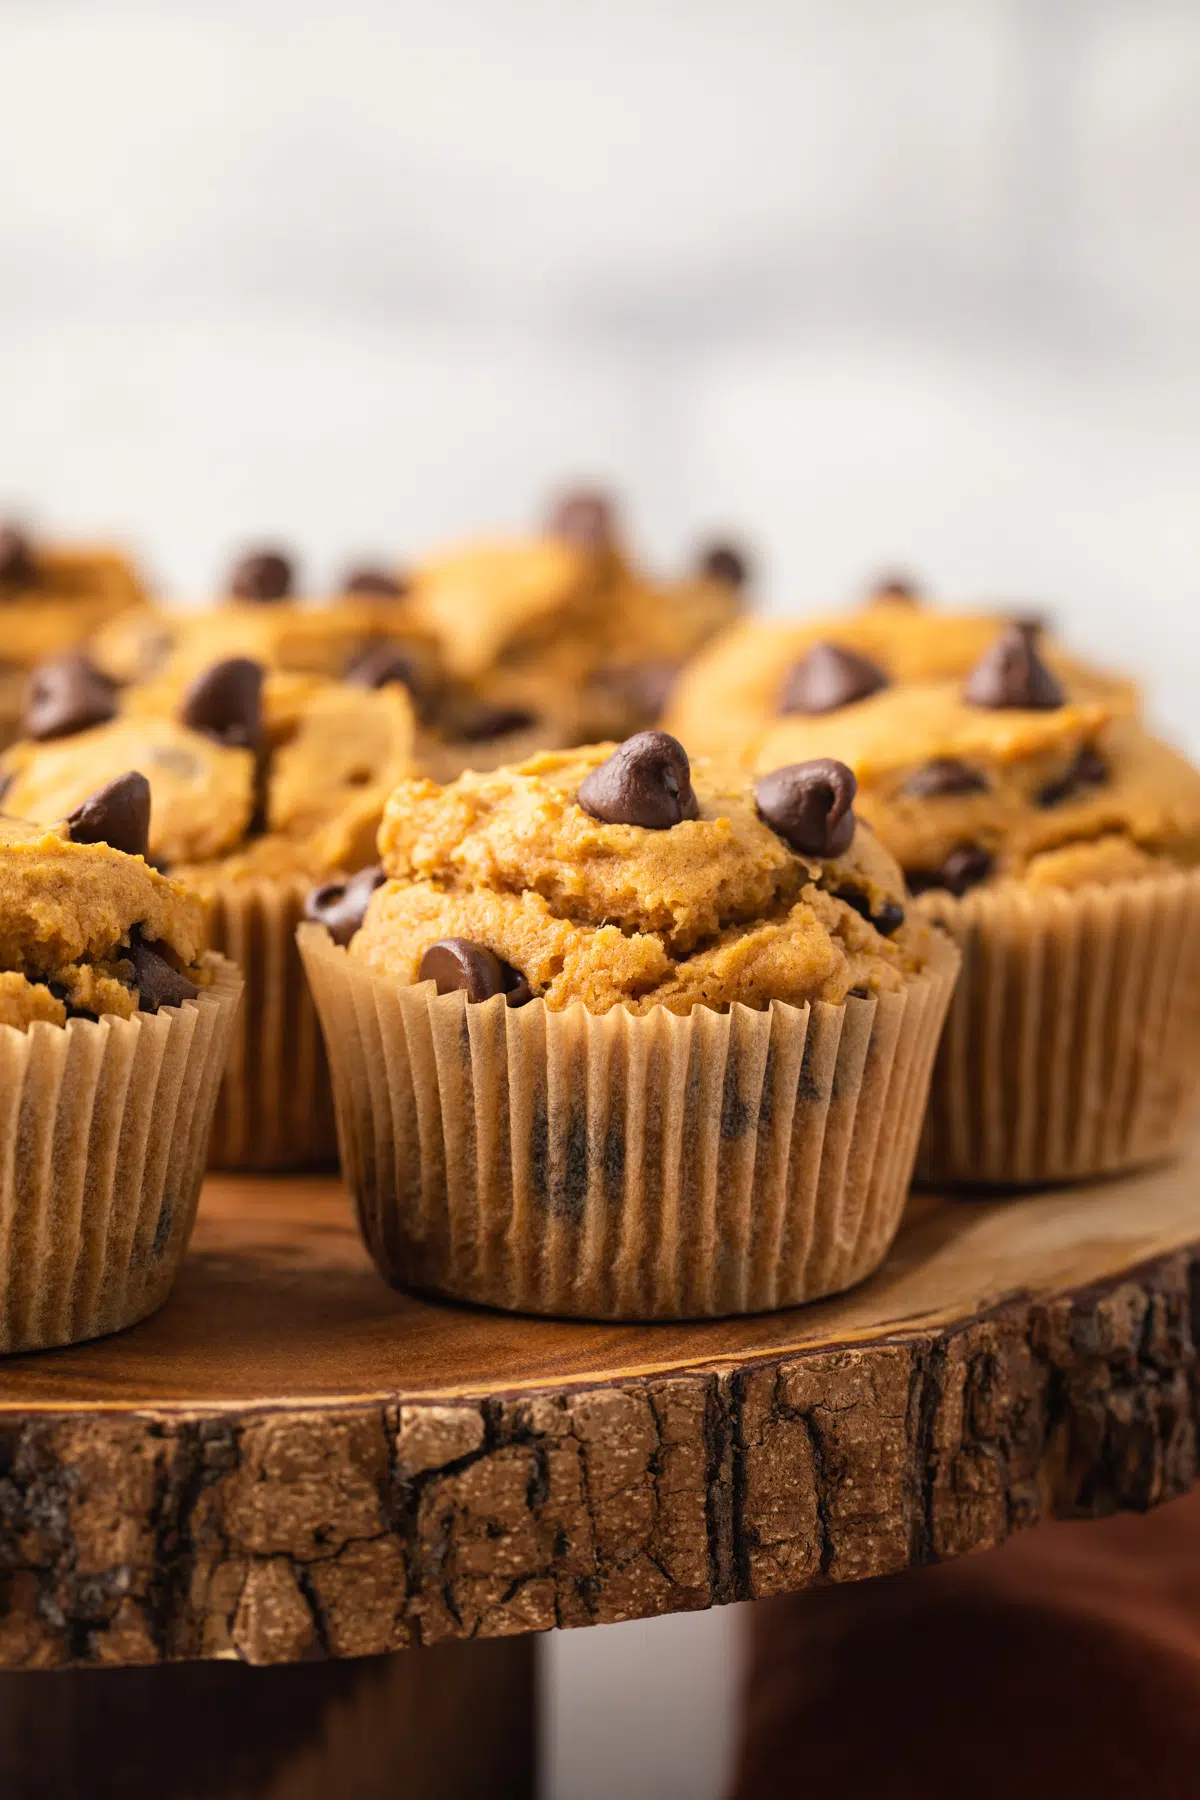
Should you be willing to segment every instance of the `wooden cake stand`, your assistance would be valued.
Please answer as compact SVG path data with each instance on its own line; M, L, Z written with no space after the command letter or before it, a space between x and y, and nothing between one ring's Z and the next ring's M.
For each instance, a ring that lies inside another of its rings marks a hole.
M547 1627L596 1625L873 1576L990 1546L1038 1520L1147 1507L1186 1489L1195 1475L1197 1399L1192 1291L1200 1270L1200 1149L1171 1167L1090 1187L989 1202L918 1196L884 1270L851 1295L792 1312L710 1324L623 1326L522 1319L391 1293L367 1263L341 1186L332 1178L211 1178L179 1289L156 1319L94 1345L0 1361L0 1667L19 1672L0 1679L0 1786L5 1796L340 1796L530 1792L534 1637Z

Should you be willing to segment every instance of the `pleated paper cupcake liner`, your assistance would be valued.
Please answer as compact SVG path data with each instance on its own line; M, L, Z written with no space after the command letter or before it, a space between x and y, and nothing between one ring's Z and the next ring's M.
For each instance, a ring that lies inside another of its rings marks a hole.
M256 1170L331 1167L337 1162L337 1144L330 1079L319 1023L297 949L296 931L312 881L304 876L289 879L217 882L209 891L211 945L242 968L246 993L217 1107L210 1157L213 1167Z
M893 1239L905 1203L936 1044L959 962L956 950L938 934L929 969L896 994L800 1007L775 1002L768 1010L588 1014L581 1004L555 1014L540 1001L509 1010L501 997L468 1007L462 994L438 996L432 983L403 986L349 957L319 926L305 925L299 942L330 1052L342 1161L369 1249L388 1281L516 1311L601 1318L681 1318L750 1313L811 1300L856 1284L879 1264Z
M0 1025L0 1352L10 1353L76 1342L121 1329L149 1315L165 1301L185 1251L194 1221L218 1088L242 990L240 972L214 956L214 982L193 1001L129 1019L72 1020L64 1027L38 1021L26 1031Z
M1014 885L971 892L961 899L929 893L918 904L924 915L941 923L963 950L963 966L935 1067L918 1171L922 1181L1016 1185L1080 1179L1147 1164L1177 1151L1195 1122L1200 1089L1200 870L1075 890L1033 890Z

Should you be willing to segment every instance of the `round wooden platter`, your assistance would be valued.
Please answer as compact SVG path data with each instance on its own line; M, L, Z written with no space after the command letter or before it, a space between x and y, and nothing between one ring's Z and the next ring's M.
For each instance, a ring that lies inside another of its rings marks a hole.
M219 1657L266 1664L381 1653L404 1646L612 1621L872 1576L987 1546L1036 1520L1150 1505L1187 1487L1196 1469L1193 1287L1200 1285L1200 1149L1174 1166L1081 1189L988 1201L916 1196L886 1267L851 1295L787 1313L705 1324L632 1326L520 1319L390 1292L367 1263L341 1186L331 1178L210 1178L181 1283L160 1315L94 1345L0 1361L0 1668L93 1667Z

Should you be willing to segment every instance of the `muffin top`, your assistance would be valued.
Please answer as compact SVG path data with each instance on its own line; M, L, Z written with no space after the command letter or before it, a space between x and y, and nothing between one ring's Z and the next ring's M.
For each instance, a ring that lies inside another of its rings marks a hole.
M17 526L0 524L0 618L3 622L2 661L28 669L46 657L74 647L102 623L138 601L142 595L141 585L128 560L113 548L54 545L30 536Z
M673 690L664 720L668 728L707 754L759 763L759 744L778 722L807 707L829 717L844 693L849 704L877 686L932 682L964 677L1014 621L996 612L941 611L914 600L876 600L849 614L786 621L748 620L721 633L686 667ZM1044 646L1045 661L1078 693L1085 692L1131 711L1136 698L1131 684L1075 661L1052 642Z
M22 1028L38 1020L61 1024L69 1017L154 1011L194 995L205 974L196 966L204 940L204 906L199 897L152 867L144 857L150 810L150 787L139 773L127 771L87 796L69 817L46 827L0 815L0 1023Z
M389 800L378 840L387 880L371 897L350 953L408 983L419 979L430 948L448 940L503 971L506 988L558 1011L577 1001L600 1014L620 1004L641 1013L659 1004L682 1014L693 1007L842 1001L851 989L880 990L898 986L924 956L924 927L905 921L903 883L898 868L869 830L854 826L852 776L837 765L819 761L758 787L690 762L679 744L663 732L644 732L622 743L542 755L487 775L467 774L445 788L423 779L402 782Z
M1013 626L983 654L966 678L884 687L827 713L782 717L757 740L755 759L760 770L815 754L817 747L848 764L858 780L857 809L899 861L914 893L937 887L958 894L984 881L1017 878L1034 884L1073 887L1089 881L1110 881L1200 859L1200 772L1089 683L1063 679L1041 655L1030 627Z
M385 799L400 778L411 771L415 722L406 689L395 684L374 691L305 675L265 674L253 660L235 658L219 662L188 682L170 678L116 695L88 707L88 677L77 669L51 688L45 715L27 715L27 726L38 733L14 745L0 760L0 781L7 780L4 805L20 817L51 820L71 810L102 779L132 767L146 773L154 796L149 842L152 860L202 884L216 877L306 874L356 868L369 859Z

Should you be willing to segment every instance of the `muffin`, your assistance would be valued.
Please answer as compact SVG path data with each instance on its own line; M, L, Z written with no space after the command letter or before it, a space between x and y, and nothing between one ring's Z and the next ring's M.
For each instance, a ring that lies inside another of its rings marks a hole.
M3 648L0 654L0 748L16 735L28 673L42 660L80 648L101 623L143 600L142 587L130 563L117 551L108 547L68 546L44 543L12 524L0 527L0 621L3 627Z
M488 768L519 760L534 747L562 748L601 730L620 735L656 721L675 673L689 655L738 613L747 576L745 558L730 546L711 545L684 579L659 581L640 571L622 547L613 504L600 494L575 493L558 502L539 536L478 541L431 558L412 572L412 618L436 638L450 681L439 757L428 759L435 772ZM456 717L515 707L534 716L525 738L456 733Z
M0 1053L6 1154L0 1154L0 1352L15 1352L82 1340L129 1325L159 1307L170 1289L193 1224L216 1098L241 991L240 975L226 960L203 952L204 908L198 897L145 861L151 793L144 777L127 769L50 826L0 816Z
M779 721L758 743L759 767L809 755L818 744L853 768L858 781L857 809L901 863L921 914L951 933L963 949L964 965L935 1072L920 1169L927 1180L1027 1183L1102 1174L1154 1160L1177 1148L1194 1119L1200 1063L1200 772L1111 699L1055 674L1029 628L1016 626L989 650L966 679L881 689L836 710Z
M963 678L1014 621L996 611L938 611L892 580L858 610L840 615L782 620L750 619L721 632L681 673L664 716L666 727L707 755L757 764L760 741L793 715L828 711L861 698L883 686ZM1132 684L1072 660L1053 642L1043 647L1047 663L1072 686L1131 710L1137 700Z
M863 1279L887 1252L904 1203L932 1059L958 960L952 945L908 916L898 866L853 815L853 776L828 760L774 773L756 788L698 765L665 733L651 732L439 786L425 779L402 782L388 803L378 841L387 880L369 893L337 894L299 937L332 1061L342 1157L372 1254L388 1279L514 1310L612 1318L748 1313L818 1297Z
M30 723L35 732L0 757L7 809L21 816L49 821L70 810L98 780L132 766L145 771L154 796L148 846L152 860L187 882L208 904L211 942L243 968L246 1000L219 1106L212 1147L213 1162L226 1167L294 1167L331 1163L336 1153L331 1100L319 1029L295 950L294 931L313 880L353 872L374 858L374 840L386 798L401 777L411 772L415 727L411 703L402 685L372 690L310 676L268 674L247 658L222 660L187 684L168 678L109 697L108 712L97 719L86 672L55 665L39 677L44 706Z

